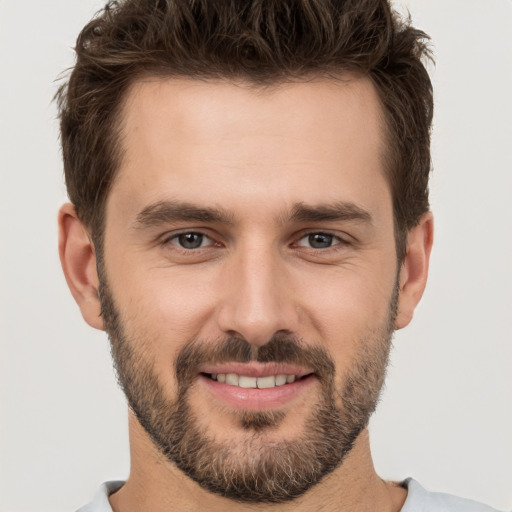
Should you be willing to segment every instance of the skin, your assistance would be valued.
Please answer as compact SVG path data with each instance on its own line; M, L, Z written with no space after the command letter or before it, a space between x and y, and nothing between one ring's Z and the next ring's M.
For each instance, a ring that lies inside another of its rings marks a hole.
M256 346L266 343L275 332L289 331L309 343L323 346L335 360L337 381L340 385L356 356L361 339L385 322L397 274L391 193L382 167L384 146L381 107L374 87L367 79L353 78L342 81L312 81L282 85L263 90L232 82L149 79L134 85L126 98L123 120L124 159L107 201L104 252L105 273L127 332L145 341L141 350L155 360L155 370L169 398L175 398L176 384L172 366L179 350L192 339L213 340L234 332ZM362 432L344 463L298 500L278 505L241 504L204 491L160 454L134 415L130 413L131 472L126 484L109 499L115 512L181 510L337 510L400 510L406 496L405 489L380 479L373 468L367 430ZM87 322L98 330L104 328L100 312L95 250L90 235L68 203L59 212L61 260L68 284ZM409 234L406 257L399 270L399 295L395 329L406 327L425 288L434 222L429 212ZM218 441L244 444L247 435L220 401L199 385L190 393L190 407ZM140 224L140 213L152 205L168 201L221 209L229 219L210 221L163 220ZM314 383L281 408L287 413L278 428L267 434L268 439L291 439L300 434L319 390ZM290 218L297 204L315 207L349 204L368 214L366 218L319 220ZM195 231L206 235L202 248L191 250L180 248L176 234ZM309 233L333 234L332 246L321 249L310 247Z

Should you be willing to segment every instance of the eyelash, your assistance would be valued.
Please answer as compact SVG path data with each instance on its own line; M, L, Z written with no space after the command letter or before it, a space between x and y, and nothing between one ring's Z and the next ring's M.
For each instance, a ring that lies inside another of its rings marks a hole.
M162 243L162 245L166 246L170 244L175 246L179 250L186 252L196 251L199 249L205 249L202 245L204 238L211 240L212 244L208 244L208 247L216 244L212 238L212 237L200 231L184 231L165 238ZM178 241L180 237L186 236L189 235L195 235L203 237L203 239L200 246L196 248L187 248L180 245Z
M306 249L317 250L321 251L330 249L333 250L337 249L339 245L345 245L349 243L346 240L339 236L333 233L326 231L312 231L302 235L294 245L300 247L305 247ZM330 238L332 244L327 247L315 247L300 245L301 241L309 237L309 241L311 244L311 237L315 237L314 236Z
M335 250L341 248L337 246L346 246L351 244L348 240L328 231L310 231L301 234L292 244L293 248L301 247L308 250L319 251ZM171 236L167 237L162 241L162 245L166 246L171 244L180 250L186 253L195 252L201 249L217 245L218 246L222 245L212 239L213 238L205 233L198 230L199 231L186 231L174 234ZM332 245L320 248L300 244L301 241L311 236L322 236L331 238ZM186 236L187 235L196 235L202 237L201 243L198 247L190 248L183 247L178 241L180 237ZM204 238L208 239L212 242L206 246L203 246Z

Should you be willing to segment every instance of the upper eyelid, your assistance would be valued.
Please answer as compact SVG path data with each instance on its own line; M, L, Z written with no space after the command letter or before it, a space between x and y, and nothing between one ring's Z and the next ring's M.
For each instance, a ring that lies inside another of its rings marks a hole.
M203 229L199 228L197 229L186 229L169 232L164 233L157 238L163 243L167 242L180 236L186 234L198 234L208 238L214 241L214 237Z
M311 235L318 234L326 235L334 237L344 242L348 243L356 240L353 236L345 232L340 232L335 230L323 229L312 229L310 230L306 230L299 232L295 239L297 241Z
M213 233L209 230L204 228L188 228L164 233L157 238L160 243L167 243L181 235L192 233L199 234L211 240L212 242L223 243L223 237L217 233ZM302 230L293 235L291 243L294 244L306 237L315 234L322 234L332 236L344 243L349 243L357 241L355 237L345 232L340 233L339 231L328 229L322 229L308 229Z
M320 234L332 237L334 241L333 245L326 248L322 248L322 250L326 250L334 247L340 244L348 244L349 242L342 237L338 235L324 231L312 231L301 236L297 238L292 244L297 246L308 248L307 246L299 246L299 242L312 235ZM319 248L309 247L314 250L318 250Z
M164 236L158 243L161 247L165 247L166 250L179 251L189 254L196 253L207 250L213 247L218 247L219 243L211 236L199 230L185 230L175 233L167 235L169 236ZM177 240L179 236L187 234L195 234L203 236L207 239L207 243L205 246L201 246L193 248L187 248L182 246ZM173 246L172 248L168 246Z

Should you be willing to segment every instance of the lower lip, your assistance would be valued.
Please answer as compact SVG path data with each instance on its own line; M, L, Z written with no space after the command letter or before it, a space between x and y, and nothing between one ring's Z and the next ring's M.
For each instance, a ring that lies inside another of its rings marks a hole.
M200 374L199 380L213 395L234 408L256 411L266 410L281 407L305 392L310 387L311 387L317 379L312 375L300 379L295 382L272 388L261 389L255 388L243 388L222 383Z

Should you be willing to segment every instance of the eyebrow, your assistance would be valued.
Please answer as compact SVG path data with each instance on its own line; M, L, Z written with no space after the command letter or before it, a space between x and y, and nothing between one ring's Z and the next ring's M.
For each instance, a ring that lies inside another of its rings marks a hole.
M139 229L158 226L175 222L191 222L220 223L230 225L234 224L234 216L222 208L216 207L206 207L198 206L188 202L172 201L168 200L154 203L147 206L136 215L135 228ZM302 203L296 203L289 214L280 215L278 221L281 225L287 222L317 222L340 221L358 221L372 225L372 216L368 211L353 203L347 202L339 202L331 204L324 204L313 206Z
M214 207L200 207L187 202L169 201L160 201L146 207L138 213L135 222L135 228L143 228L152 227L168 223L184 221L215 223L233 224L233 217L226 211L220 208Z
M372 225L373 221L371 214L368 211L353 203L349 202L338 202L332 204L313 206L309 206L303 203L299 203L294 206L291 213L290 220L298 222L312 222L335 221L357 221Z

